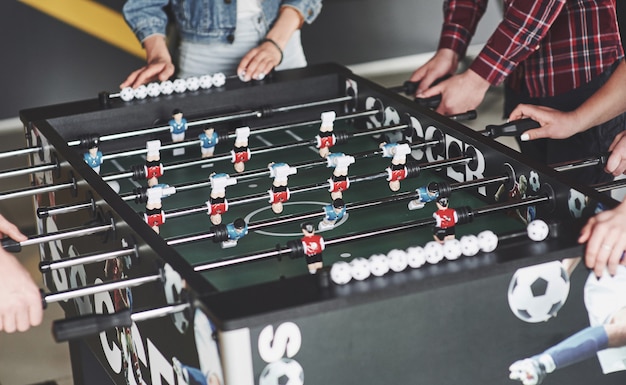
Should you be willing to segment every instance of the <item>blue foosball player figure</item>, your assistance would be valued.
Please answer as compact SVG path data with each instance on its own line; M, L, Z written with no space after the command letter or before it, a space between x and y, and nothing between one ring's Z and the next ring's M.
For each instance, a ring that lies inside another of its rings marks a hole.
M226 229L228 240L222 241L222 248L234 247L241 238L248 234L248 228L247 224L244 219L240 218L236 218L234 222L226 225Z
M98 140L94 140L89 143L88 152L84 154L84 160L95 172L99 174L101 165L103 161L103 155L101 151L99 151L99 145Z
M206 126L203 133L199 135L200 144L201 150L201 154L202 158L207 158L213 156L215 148L219 141L219 135L215 132L214 127Z
M422 186L416 189L417 199L411 200L408 204L408 210L415 210L420 209L424 207L426 203L433 202L439 198L439 188L438 183L434 182L430 182L427 186Z
M333 200L331 204L324 206L324 212L325 216L323 220L318 224L318 229L321 231L331 229L335 226L336 222L344 218L346 211L346 206L344 200L340 198Z

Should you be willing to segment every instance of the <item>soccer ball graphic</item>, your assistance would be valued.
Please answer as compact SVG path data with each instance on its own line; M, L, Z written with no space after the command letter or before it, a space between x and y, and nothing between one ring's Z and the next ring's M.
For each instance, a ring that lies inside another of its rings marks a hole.
M263 370L259 378L259 385L304 385L304 373L302 367L297 361L287 358L283 358L268 364Z
M578 191L576 190L570 189L568 196L568 205L570 213L574 218L580 218L586 206L586 196Z
M510 282L508 293L508 299L509 305L514 315L523 321L531 323L546 321L550 318L555 316L567 299L570 287L569 276L559 261L545 263L518 269Z
M539 190L540 186L540 182L539 175L536 171L532 170L529 175L528 181L528 185L530 189L532 192L536 192Z

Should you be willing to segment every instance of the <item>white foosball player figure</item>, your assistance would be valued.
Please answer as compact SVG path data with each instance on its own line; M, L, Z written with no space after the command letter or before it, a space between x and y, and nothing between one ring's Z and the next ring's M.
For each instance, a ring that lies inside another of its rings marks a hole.
M225 188L236 184L237 180L224 173L212 173L210 177L211 188L210 199L206 202L208 209L207 213L210 217L211 222L215 225L221 224L222 219L221 215L228 210L228 203L225 197Z
M327 167L334 167L332 178L328 179L329 185L329 190L331 193L331 199L336 199L343 198L343 192L349 188L350 182L347 176L348 172L348 167L355 162L355 157L341 153L331 153L326 157L327 161Z
M245 163L251 158L251 154L248 145L248 140L250 133L250 127L241 127L236 129L236 136L233 150L231 150L231 160L234 165L235 172L242 173L245 169Z
M329 149L336 144L336 137L333 133L334 125L334 121L336 117L336 113L333 111L329 111L321 113L321 118L322 122L319 130L320 134L315 137L316 141L316 145L319 150L320 157L326 158L330 151Z
M408 173L406 166L406 162L407 156L411 153L411 149L409 143L381 143L380 147L383 153L383 157L387 158L392 157L391 166L386 168L388 175L387 180L389 184L389 188L394 192L400 190L400 182L406 178Z
M295 167L291 167L285 163L270 163L268 166L270 175L273 179L272 188L268 190L269 196L269 202L274 213L279 214L283 212L283 203L288 201L290 197L290 192L287 186L288 182L288 177L297 173L297 169Z
M160 162L160 156L161 140L152 140L145 143L147 151L146 156L146 163L144 169L147 181L148 186L151 187L158 184L158 178L163 175L163 166Z
M145 220L152 229L157 233L159 233L159 228L165 221L165 217L162 208L162 199L170 196L176 193L176 188L165 184L158 184L151 187L146 190L147 197L146 210L144 217Z

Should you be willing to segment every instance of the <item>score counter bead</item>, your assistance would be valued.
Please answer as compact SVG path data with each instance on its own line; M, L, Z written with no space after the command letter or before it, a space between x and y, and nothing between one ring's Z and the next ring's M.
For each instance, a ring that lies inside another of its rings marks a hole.
M205 89L210 89L213 85L212 76L210 75L204 75L199 78L199 84L200 88Z
M147 90L148 96L152 97L156 97L160 95L161 91L160 86L158 83L152 82L147 85Z
M386 255L382 254L374 254L368 259L369 267L370 272L375 276L379 277L385 275L389 270L389 266L388 261Z
M396 249L392 249L387 255L388 260L389 268L395 272L400 272L406 269L408 265L408 259L407 254L404 250Z
M122 89L120 93L120 98L124 101L129 101L133 100L134 96L134 92L132 87L126 87Z
M212 82L215 87L221 87L225 84L226 80L226 76L222 73L217 73L212 76Z
M174 92L178 93L182 93L186 91L187 89L186 83L185 80L181 79L175 79L173 83L173 88Z
M480 250L479 242L478 238L474 235L465 235L460 238L461 251L464 256L473 256L477 254Z
M141 100L145 99L148 94L147 87L144 85L140 85L140 86L135 89L134 89L133 93L135 98Z
M167 80L160 83L160 90L162 94L166 95L170 95L174 91L174 87L172 81L168 80Z
M361 257L357 257L350 262L350 270L352 278L356 280L361 281L369 277L371 272L370 273L369 263L367 259Z
M536 242L545 240L549 234L549 228L546 222L538 219L530 222L527 227L527 231L528 237L532 240Z
M484 252L491 252L497 248L498 242L498 238L496 234L489 230L486 230L479 233L477 237L480 249Z
M199 81L200 80L196 77L190 77L185 80L186 84L186 89L190 91L194 91L198 90L200 86Z
M331 279L335 284L342 285L347 284L352 278L351 271L351 267L349 263L345 261L338 261L333 264L330 271L330 275Z
M424 246L424 250L426 254L426 260L428 263L435 264L439 262L443 259L444 255L443 246L438 242L434 241L430 241Z
M412 268L418 268L422 266L426 263L426 253L423 248L419 246L411 247L406 249L407 257L407 261L408 265Z
M462 252L461 244L458 239L449 239L444 242L443 247L444 255L446 259L451 260L456 260L461 256Z

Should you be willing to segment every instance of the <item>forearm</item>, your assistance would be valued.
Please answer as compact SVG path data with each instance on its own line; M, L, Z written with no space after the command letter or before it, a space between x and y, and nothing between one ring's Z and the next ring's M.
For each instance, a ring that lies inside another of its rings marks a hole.
M273 40L283 49L284 49L294 32L299 29L304 21L304 18L296 8L288 6L281 7L279 16L272 27L266 35L266 38Z
M576 115L576 120L580 122L580 126L585 130L607 121L626 111L626 87L623 86L626 84L626 62L622 61L616 69L608 81L595 93L572 113Z

